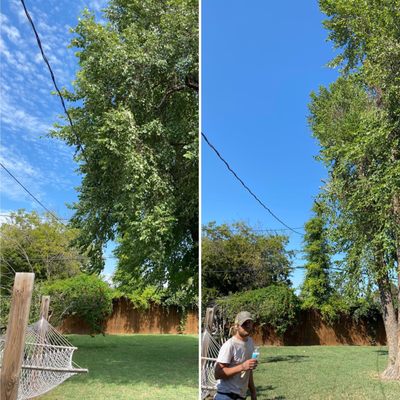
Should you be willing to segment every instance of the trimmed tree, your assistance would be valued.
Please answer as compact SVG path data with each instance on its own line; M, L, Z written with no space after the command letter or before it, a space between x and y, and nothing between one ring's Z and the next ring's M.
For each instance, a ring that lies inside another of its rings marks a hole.
M305 225L304 250L306 261L305 267L306 271L304 282L301 289L301 293L302 307L306 309L313 308L321 310L329 301L331 290L329 279L330 260L328 243L326 235L326 218L323 211L323 205L315 201L313 208L314 215Z

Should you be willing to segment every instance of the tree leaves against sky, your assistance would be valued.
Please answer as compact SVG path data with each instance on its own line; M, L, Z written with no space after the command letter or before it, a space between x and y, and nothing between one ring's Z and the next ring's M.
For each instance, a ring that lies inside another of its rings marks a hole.
M65 92L66 98L76 105L69 108L74 124L73 131L68 125L60 126L52 133L74 146L81 144L84 150L76 155L82 181L72 223L81 229L78 245L88 250L92 260L92 270L99 271L103 269L102 251L105 244L112 239L117 242L116 254L118 258L117 281L153 282L179 286L193 284L193 291L197 292L198 200L198 2L193 0L143 1L112 0L105 11L106 23L98 23L87 10L74 30L75 37L70 44L76 48L80 66L74 85L74 93Z

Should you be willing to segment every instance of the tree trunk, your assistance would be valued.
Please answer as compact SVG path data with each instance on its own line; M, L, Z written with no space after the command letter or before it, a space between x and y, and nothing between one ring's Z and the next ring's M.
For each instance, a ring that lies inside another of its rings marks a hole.
M400 337L398 333L399 326L397 317L393 302L393 298L390 285L390 281L387 274L383 277L378 279L378 284L381 302L382 304L382 315L386 333L388 349L388 364L381 376L384 379L400 379L400 355L399 353Z
M400 235L397 233L396 242L396 250L397 272L397 308L398 306L397 313L397 357L395 365L393 369L394 371L395 379L400 380ZM393 208L395 219L395 223L400 227L400 195L394 195Z

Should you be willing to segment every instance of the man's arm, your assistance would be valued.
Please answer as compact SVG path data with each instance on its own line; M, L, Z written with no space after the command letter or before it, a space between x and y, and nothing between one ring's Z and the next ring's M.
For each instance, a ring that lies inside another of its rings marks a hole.
M257 395L255 386L253 378L253 371L250 371L250 374L248 387L250 391L251 399L252 400L257 400Z
M257 365L257 360L255 359L250 359L248 360L235 366L231 367L227 364L217 362L215 368L215 379L227 379L243 371L246 371L254 369Z

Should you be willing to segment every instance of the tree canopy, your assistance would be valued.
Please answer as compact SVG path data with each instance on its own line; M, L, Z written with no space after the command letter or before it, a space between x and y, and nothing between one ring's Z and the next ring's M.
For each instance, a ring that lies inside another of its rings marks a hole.
M111 0L104 13L105 22L97 22L91 12L85 11L76 28L71 46L76 48L80 66L72 92L64 90L64 97L75 105L68 108L74 125L58 125L53 134L77 149L76 158L83 179L79 189L79 200L73 206L75 213L71 223L81 231L76 243L91 256L93 270L101 271L103 267L102 250L107 241L117 241L117 281L176 286L193 285L193 293L197 293L196 283L198 242L198 2L193 0Z
M289 276L291 271L291 262L292 252L285 249L289 238L279 235L268 235L259 232L241 221L230 225L226 224L218 225L211 223L203 227L202 248L202 283L203 291L215 297L253 289L261 288L276 283L283 283L290 286Z
M20 210L9 216L8 221L0 225L0 240L1 292L5 294L12 288L15 272L34 272L36 282L72 277L88 266L88 260L86 256L80 253L78 249L72 245L78 234L77 230L67 227L49 214L42 216L35 212L27 212Z
M321 146L320 159L328 168L329 178L323 196L330 212L331 239L336 245L336 251L345 254L344 260L347 271L360 280L360 268L368 272L379 289L389 348L389 365L383 376L387 378L400 377L400 347L399 336L400 309L396 313L391 282L400 287L400 82L400 9L398 0L334 0L320 0L321 10L329 17L324 23L329 31L329 38L339 50L339 54L330 65L340 67L341 76L328 88L320 88L319 94L312 94L310 125Z

